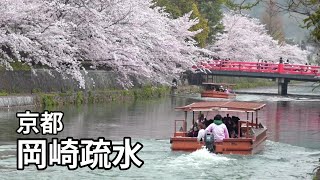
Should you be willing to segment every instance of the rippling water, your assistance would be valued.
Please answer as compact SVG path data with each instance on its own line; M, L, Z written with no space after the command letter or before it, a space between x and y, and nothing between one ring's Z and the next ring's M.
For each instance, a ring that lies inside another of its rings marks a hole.
M199 150L193 153L171 152L169 145L167 140L152 140L140 139L139 141L144 144L144 149L138 154L145 163L141 169L134 167L125 171L121 171L117 169L107 170L94 170L92 171L88 168L83 168L72 171L68 171L66 167L50 167L43 171L38 171L33 167L28 167L23 171L16 171L16 158L7 154L6 158L2 153L11 151L14 152L16 146L8 145L3 146L1 150L1 165L0 167L1 179L33 179L38 176L41 179L103 179L107 178L116 179L205 179L301 179L311 179L311 173L317 161L316 158L320 156L320 151L267 140L266 149L260 154L249 156L227 155L213 155L204 150Z
M249 156L227 155L213 155L204 150L200 150L192 153L180 152L171 152L169 139L173 131L173 119L182 119L184 115L173 110L174 107L200 100L197 96L190 98L169 97L165 99L139 102L103 104L79 107L67 106L54 110L62 110L65 114L63 120L65 129L57 137L62 138L70 136L76 138L96 138L101 136L118 142L125 136L131 136L134 142L140 141L145 147L137 154L145 163L140 169L133 166L129 170L121 171L115 168L108 170L91 170L87 168L81 168L74 171L68 171L66 167L49 167L43 171L38 171L35 167L31 166L22 171L16 171L16 150L15 141L19 136L14 132L18 127L18 121L15 117L16 111L23 111L27 109L12 109L0 111L0 179L131 179L311 179L312 170L319 164L318 160L320 156L320 100L315 99L309 100L301 100L293 98L269 97L254 95L239 95L237 100L248 101L264 101L267 105L259 114L260 121L268 127L268 140L264 151L259 154ZM26 137L44 137L36 135L30 135ZM241 117L241 114L234 114ZM51 139L51 136L44 136Z

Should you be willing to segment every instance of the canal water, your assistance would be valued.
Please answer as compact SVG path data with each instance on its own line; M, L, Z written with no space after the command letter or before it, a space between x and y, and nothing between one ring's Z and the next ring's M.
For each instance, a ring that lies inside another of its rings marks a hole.
M66 106L51 110L60 110L64 112L64 130L56 136L61 139L66 137L81 138L94 138L103 137L115 141L121 141L123 137L132 137L133 143L139 142L144 146L137 156L145 162L141 169L132 165L130 169L122 171L115 167L110 170L91 170L85 167L70 172L67 167L53 166L39 172L34 166L27 167L22 171L16 170L16 138L46 138L50 139L54 136L33 135L21 136L15 132L19 125L18 120L15 116L16 112L28 109L34 111L43 111L38 109L29 108L11 109L1 109L0 114L0 179L125 179L246 179L267 179L311 179L313 169L319 164L320 152L320 99L308 98L250 95L240 94L236 99L242 101L257 101L267 103L266 107L259 113L259 119L268 129L268 138L264 151L258 154L249 156L229 155L213 155L203 149L191 153L171 151L169 139L173 132L175 119L183 119L184 113L174 111L174 107L185 105L192 102L201 100L197 94L186 97L169 97L157 100L141 101L122 103L99 104L83 106ZM274 88L252 89L256 92L272 92ZM310 88L303 87L301 91L310 91ZM245 119L247 115L234 114Z

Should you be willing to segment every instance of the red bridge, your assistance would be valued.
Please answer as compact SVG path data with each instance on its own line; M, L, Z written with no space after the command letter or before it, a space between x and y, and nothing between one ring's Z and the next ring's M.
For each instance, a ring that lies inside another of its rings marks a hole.
M278 63L271 63L243 62L239 62L227 60L214 60L210 61L203 61L198 64L191 67L201 74L220 76L226 76L249 77L258 78L277 79L278 83L278 94L283 95L287 95L287 90L288 84L290 80L303 81L308 81L315 82L320 81L320 66L303 65L299 65Z

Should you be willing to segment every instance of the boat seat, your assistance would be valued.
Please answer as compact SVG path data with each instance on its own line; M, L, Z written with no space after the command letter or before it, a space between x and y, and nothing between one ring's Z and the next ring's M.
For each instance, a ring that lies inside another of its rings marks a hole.
M174 137L187 137L187 133L186 132L178 131L174 133Z

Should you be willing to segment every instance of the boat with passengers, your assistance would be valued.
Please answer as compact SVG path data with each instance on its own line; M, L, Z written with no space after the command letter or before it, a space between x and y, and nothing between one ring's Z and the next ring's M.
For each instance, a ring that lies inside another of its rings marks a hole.
M201 97L219 98L228 98L226 99L235 98L236 96L236 94L232 91L232 87L236 85L234 84L220 83L216 83L204 82L206 83L202 83L204 89L205 90L201 92Z
M263 150L264 145L267 138L267 128L258 121L258 112L265 107L265 104L256 102L225 101L224 101L213 101L209 102L197 102L184 106L174 108L178 111L181 111L185 113L185 118L182 120L175 120L174 131L173 137L170 138L171 148L174 151L194 151L208 146L208 138L207 137L200 141L194 136L187 131L187 119L188 113L192 112L192 124L195 125L195 115L205 113L216 113L220 114L225 113L233 113L237 115L246 115L246 120L236 117L235 120L235 129L237 134L235 136L225 139L221 142L215 142L212 139L210 143L214 148L214 152L221 154L239 154L243 155L254 154Z

